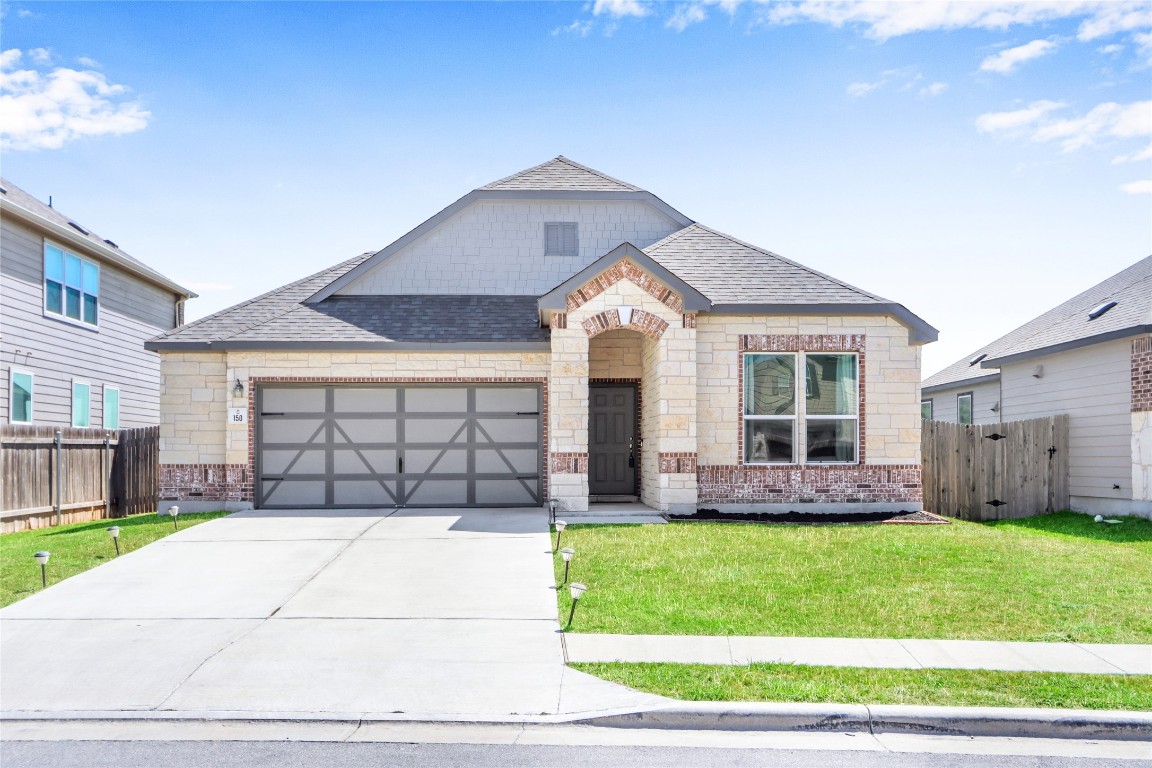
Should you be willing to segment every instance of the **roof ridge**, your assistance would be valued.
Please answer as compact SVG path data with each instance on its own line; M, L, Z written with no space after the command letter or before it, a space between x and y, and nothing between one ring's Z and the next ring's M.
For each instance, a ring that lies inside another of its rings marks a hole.
M595 175L606 180L626 187L633 191L645 191L640 187L616 178L597 170L579 163L562 155L558 155L554 160L563 162L573 167Z
M830 281L842 287L871 299L886 303L894 303L890 300L850 284L800 263L773 252L696 222L692 225L712 234L726 239L741 246L749 248L765 255L770 256L792 266L819 277Z
M558 155L546 161L508 176L476 188L480 190L491 190L546 167L559 162L564 164L574 169L586 172L612 183L620 185L631 191L642 192L646 190L574 161L562 155Z
M336 272L346 266L345 272L372 255L372 252L367 252L335 265L306 276L290 283L271 290L247 300L228 307L196 320L173 329L153 339L157 340L169 337L199 326L211 320L219 318L253 304L283 293L304 283L330 273ZM253 328L275 318L269 318L241 329L237 333ZM279 313L276 318L285 313ZM227 338L234 334L220 338Z

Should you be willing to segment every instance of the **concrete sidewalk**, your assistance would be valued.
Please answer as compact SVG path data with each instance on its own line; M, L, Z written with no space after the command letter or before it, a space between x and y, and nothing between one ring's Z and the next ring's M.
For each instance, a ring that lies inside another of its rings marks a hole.
M575 662L656 662L734 665L757 663L784 663L804 665L914 669L927 668L1070 673L1145 675L1152 674L1152 645L1129 645L906 639L617 635L565 634L566 661Z

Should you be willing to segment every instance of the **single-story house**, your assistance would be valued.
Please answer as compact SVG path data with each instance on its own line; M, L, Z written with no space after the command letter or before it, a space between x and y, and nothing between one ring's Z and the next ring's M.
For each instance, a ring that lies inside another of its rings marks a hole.
M937 337L935 330L905 307L699 224L651 193L561 157L471 191L381 251L366 253L149 341L162 358L162 498L194 507L538 506L554 498L561 510L586 511L590 502L636 500L659 510L789 510L919 509L921 505L919 391L921 346Z
M995 423L1063 414L1069 414L1069 486L1072 509L1093 514L1133 514L1152 517L1152 260L1149 256L922 381L922 414L925 419L964 423Z
M0 357L5 385L0 390L0 422L13 424L114 429L155 426L159 421L160 357L143 347L146 340L182 325L185 301L196 295L124 251L115 243L4 179L0 180Z

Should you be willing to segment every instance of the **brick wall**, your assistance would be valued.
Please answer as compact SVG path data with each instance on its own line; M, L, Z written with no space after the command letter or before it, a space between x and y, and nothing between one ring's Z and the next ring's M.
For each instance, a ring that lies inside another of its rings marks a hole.
M252 472L247 464L160 464L160 496L162 500L194 500L251 502L253 497Z
M1136 412L1152 411L1152 336L1139 338L1132 340L1131 355L1131 411Z
M861 466L763 466L716 465L700 467L698 475L699 504L780 504L904 502L915 504L922 502L921 470L919 466L900 465L892 466L873 465Z

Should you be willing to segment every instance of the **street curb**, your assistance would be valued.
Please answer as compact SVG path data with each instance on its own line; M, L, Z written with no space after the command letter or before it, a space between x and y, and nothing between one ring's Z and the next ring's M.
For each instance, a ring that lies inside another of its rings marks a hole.
M1088 710L880 705L797 704L710 702L687 702L656 710L593 717L582 720L585 724L609 727L700 730L907 733L980 737L1015 737L1142 741L1152 739L1152 713Z

